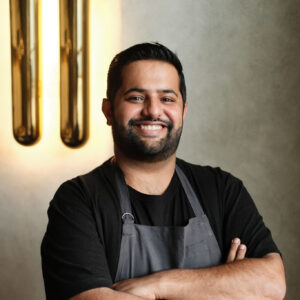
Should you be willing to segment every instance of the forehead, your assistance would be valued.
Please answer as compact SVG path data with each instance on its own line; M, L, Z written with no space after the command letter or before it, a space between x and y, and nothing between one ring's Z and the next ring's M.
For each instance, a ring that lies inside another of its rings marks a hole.
M135 87L147 89L151 89L153 88L158 89L162 88L163 89L171 88L179 91L179 76L177 71L175 67L171 64L167 62L156 60L141 60L130 63L123 68L122 73L122 84L121 88L130 88Z

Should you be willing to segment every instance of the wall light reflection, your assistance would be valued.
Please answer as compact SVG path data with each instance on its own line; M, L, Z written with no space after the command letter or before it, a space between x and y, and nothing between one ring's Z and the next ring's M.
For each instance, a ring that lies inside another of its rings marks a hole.
M40 131L42 135L39 143L35 143L33 147L27 147L26 151L16 143L9 142L6 146L7 155L14 156L14 161L26 169L33 166L33 160L36 165L45 166L48 171L57 169L67 165L72 162L80 162L79 165L86 169L107 158L113 153L113 146L110 127L106 126L106 121L101 111L101 99L105 97L107 69L112 58L121 48L121 9L120 0L90 0L90 7L89 30L90 40L87 45L91 62L88 74L90 78L89 86L90 94L90 103L89 107L90 121L89 138L87 143L75 151L71 148L60 142L60 41L59 14L59 1L42 1L38 0L40 27L38 40L40 56L39 72L43 82L40 105L41 114ZM8 124L12 123L10 110L1 123ZM2 108L6 111L11 109L11 101L3 101ZM9 11L8 5L1 4L5 11ZM7 72L11 73L11 67L7 68ZM12 96L7 91L8 99ZM11 81L6 89L10 89ZM8 134L7 140L12 137ZM9 39L5 40L9 43Z
M23 145L33 145L38 139L40 134L39 117L39 59L38 34L39 30L38 13L38 0L10 0L11 45L11 62L12 84L13 120L13 133L16 140Z
M88 58L88 12L89 0L60 0L60 99L61 103L60 110L61 137L66 146L75 147L82 145L86 141L88 133L88 103L89 97Z

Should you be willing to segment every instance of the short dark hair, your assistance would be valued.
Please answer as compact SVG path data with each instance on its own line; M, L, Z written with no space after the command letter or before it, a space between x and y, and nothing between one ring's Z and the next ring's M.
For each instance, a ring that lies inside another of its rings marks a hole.
M172 65L176 68L179 76L179 87L182 97L184 104L186 100L186 88L182 65L177 55L170 50L166 47L161 44L157 43L140 43L142 44L137 44L117 54L113 59L109 67L107 79L107 97L111 102L113 107L114 98L118 90L122 84L122 70L124 66L132 62L140 60L158 60L170 63Z

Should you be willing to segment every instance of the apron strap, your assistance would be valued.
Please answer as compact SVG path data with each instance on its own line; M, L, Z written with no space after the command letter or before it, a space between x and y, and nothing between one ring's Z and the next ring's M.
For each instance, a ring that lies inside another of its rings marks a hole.
M196 217L198 217L204 214L204 212L200 203L191 185L183 171L180 169L178 165L176 165L176 171L182 185L189 201L191 205Z
M122 217L122 221L127 224L128 223L134 223L134 217L132 211L131 203L130 201L128 188L126 184L125 179L122 172L119 167L115 165L115 176L118 193L121 209Z
M118 194L120 202L122 217L123 222L127 224L128 223L134 223L134 217L132 212L132 208L129 196L129 192L125 180L123 173L117 165L115 165L115 177L117 189ZM186 176L182 170L181 170L177 164L175 169L181 183L186 194L188 200L193 210L196 217L200 216L204 214L202 207L195 193Z

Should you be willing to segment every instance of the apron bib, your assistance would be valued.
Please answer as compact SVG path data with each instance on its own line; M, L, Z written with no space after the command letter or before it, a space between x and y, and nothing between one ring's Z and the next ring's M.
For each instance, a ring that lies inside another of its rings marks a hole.
M186 226L152 226L135 224L130 201L128 189L123 174L119 168L115 168L115 175L122 213L122 235L119 259L115 282L131 278L148 275L152 273L164 270L183 268L202 268L214 266L221 263L221 252L214 234L207 218L203 211L202 207L187 178L180 168L176 165L176 170L177 174L193 210L196 217L191 218Z

